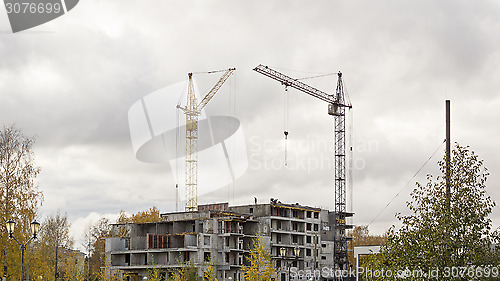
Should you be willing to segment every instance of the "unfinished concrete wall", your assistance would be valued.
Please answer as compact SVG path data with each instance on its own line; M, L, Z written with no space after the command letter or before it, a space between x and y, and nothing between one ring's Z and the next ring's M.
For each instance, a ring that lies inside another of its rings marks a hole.
M130 249L133 250L139 250L146 249L147 247L147 237L145 236L136 236L130 238Z
M171 248L184 248L184 236L171 236Z
M271 234L271 219L268 217L260 217L262 218L258 218L258 227L259 225L258 231L260 234L261 235L266 236L270 236Z
M259 231L259 225L257 221L248 221L244 223L243 224L244 234L247 235L256 235Z
M195 232L195 220L189 220L187 221L181 221L173 222L173 234L178 234Z
M125 247L126 245L126 238L112 237L110 238L106 238L105 243L105 247L107 250L108 251L120 251L129 250Z
M216 232L217 224L217 219L215 218L211 218L209 219L203 220L203 227L202 232L205 233L209 234L218 233Z
M255 217L268 216L270 213L270 205L268 204L256 204L252 205L234 206L230 206L230 210L234 212L239 213L251 215Z
M185 248L192 247L196 247L198 246L197 241L197 235L185 235Z

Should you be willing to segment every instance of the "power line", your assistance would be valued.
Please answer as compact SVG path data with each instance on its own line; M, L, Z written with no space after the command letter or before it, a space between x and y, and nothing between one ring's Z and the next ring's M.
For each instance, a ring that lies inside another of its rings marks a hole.
M397 198L400 194L409 184L417 175L426 165L434 156L439 150L446 141L445 139L439 146L425 162L417 171L408 181L399 191L389 202L372 220L368 225L369 226L374 222L389 205Z

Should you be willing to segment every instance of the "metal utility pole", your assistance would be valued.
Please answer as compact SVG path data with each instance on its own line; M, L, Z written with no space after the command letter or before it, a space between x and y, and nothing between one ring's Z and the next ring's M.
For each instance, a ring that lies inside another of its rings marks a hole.
M55 263L54 280L56 280L57 281L58 277L58 242L59 244L58 238L56 233L56 241L57 245L56 243L55 254ZM59 232L57 231L56 231L57 233Z
M194 89L194 85L192 77L193 73L188 74L189 81L188 86L187 103L185 108L178 105L178 108L182 110L186 116L186 169L185 173L186 177L186 200L185 211L196 211L197 209L198 158L198 119L201 114L201 112L216 93L233 72L235 68L227 69L220 79L206 95L199 104ZM212 73L221 72L223 71L212 71L206 73Z
M451 191L450 189L451 171L450 167L451 163L451 142L450 109L450 100L445 101L446 107L446 161L446 205L448 213L450 210L450 203Z
M354 214L346 211L346 177L345 144L346 140L345 135L345 108L352 108L352 105L346 102L343 86L342 73L338 72L338 81L335 95L329 94L310 86L302 82L263 65L259 65L253 70L280 82L287 87L289 86L322 100L328 102L328 114L334 116L335 174L334 184L335 188L335 223L334 262L337 269L344 269L349 262L348 255L346 229L353 226L346 224L346 217L350 217Z

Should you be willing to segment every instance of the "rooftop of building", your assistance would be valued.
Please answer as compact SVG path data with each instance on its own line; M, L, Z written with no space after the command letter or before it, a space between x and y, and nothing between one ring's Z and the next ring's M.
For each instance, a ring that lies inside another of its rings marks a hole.
M213 213L232 215L242 215L244 216L249 214L239 212L235 212L234 209L238 209L241 207L266 206L270 205L280 207L300 210L309 211L314 211L319 212L323 209L317 207L313 207L299 204L300 203L283 203L277 199L271 198L269 203L257 203L257 199L254 204L239 205L231 206L230 207L228 202L220 203L214 203L210 204L198 205L198 210L194 212L184 211L178 211L174 212L162 213L161 216L179 215L192 214L195 216L197 216L193 214L207 213L209 211Z
M283 203L277 199L271 198L268 203L258 203L256 199L254 204L238 205L230 206L228 202L198 205L198 211L178 211L162 213L160 214L161 222L186 221L214 218L221 218L225 217L233 219L252 220L254 215L250 212L242 212L242 210L253 208L265 207L270 206L295 210L317 212L321 212L322 208L308 206L297 203ZM151 222L155 224L159 222ZM121 224L113 224L117 226ZM143 224L150 224L148 223L140 223Z

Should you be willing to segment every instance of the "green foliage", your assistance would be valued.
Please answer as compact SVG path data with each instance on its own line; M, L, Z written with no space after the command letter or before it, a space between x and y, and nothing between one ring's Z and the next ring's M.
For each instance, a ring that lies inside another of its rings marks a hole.
M380 255L369 257L365 262L365 266L371 269L390 269L394 271L407 269L425 272L435 269L444 270L451 267L465 267L469 268L480 267L497 264L499 259L498 250L494 245L499 242L497 233L492 231L490 215L495 204L486 192L486 181L489 174L476 154L467 147L462 147L457 144L452 152L450 184L451 188L450 197L450 209L447 208L446 181L444 176L435 178L428 174L428 181L426 185L416 184L416 188L411 193L412 201L407 203L411 215L396 215L402 224L400 229L391 228L388 236L388 240ZM441 172L445 175L446 165L444 160L438 162ZM439 278L439 280L456 280L451 278ZM384 278L372 278L372 280L384 280Z
M272 259L271 252L265 248L262 236L258 235L253 242L253 247L250 252L250 256L246 257L246 258L250 265L244 265L242 268L245 280L260 281L268 281L273 279L271 278L277 278L277 273L275 265L275 261Z

